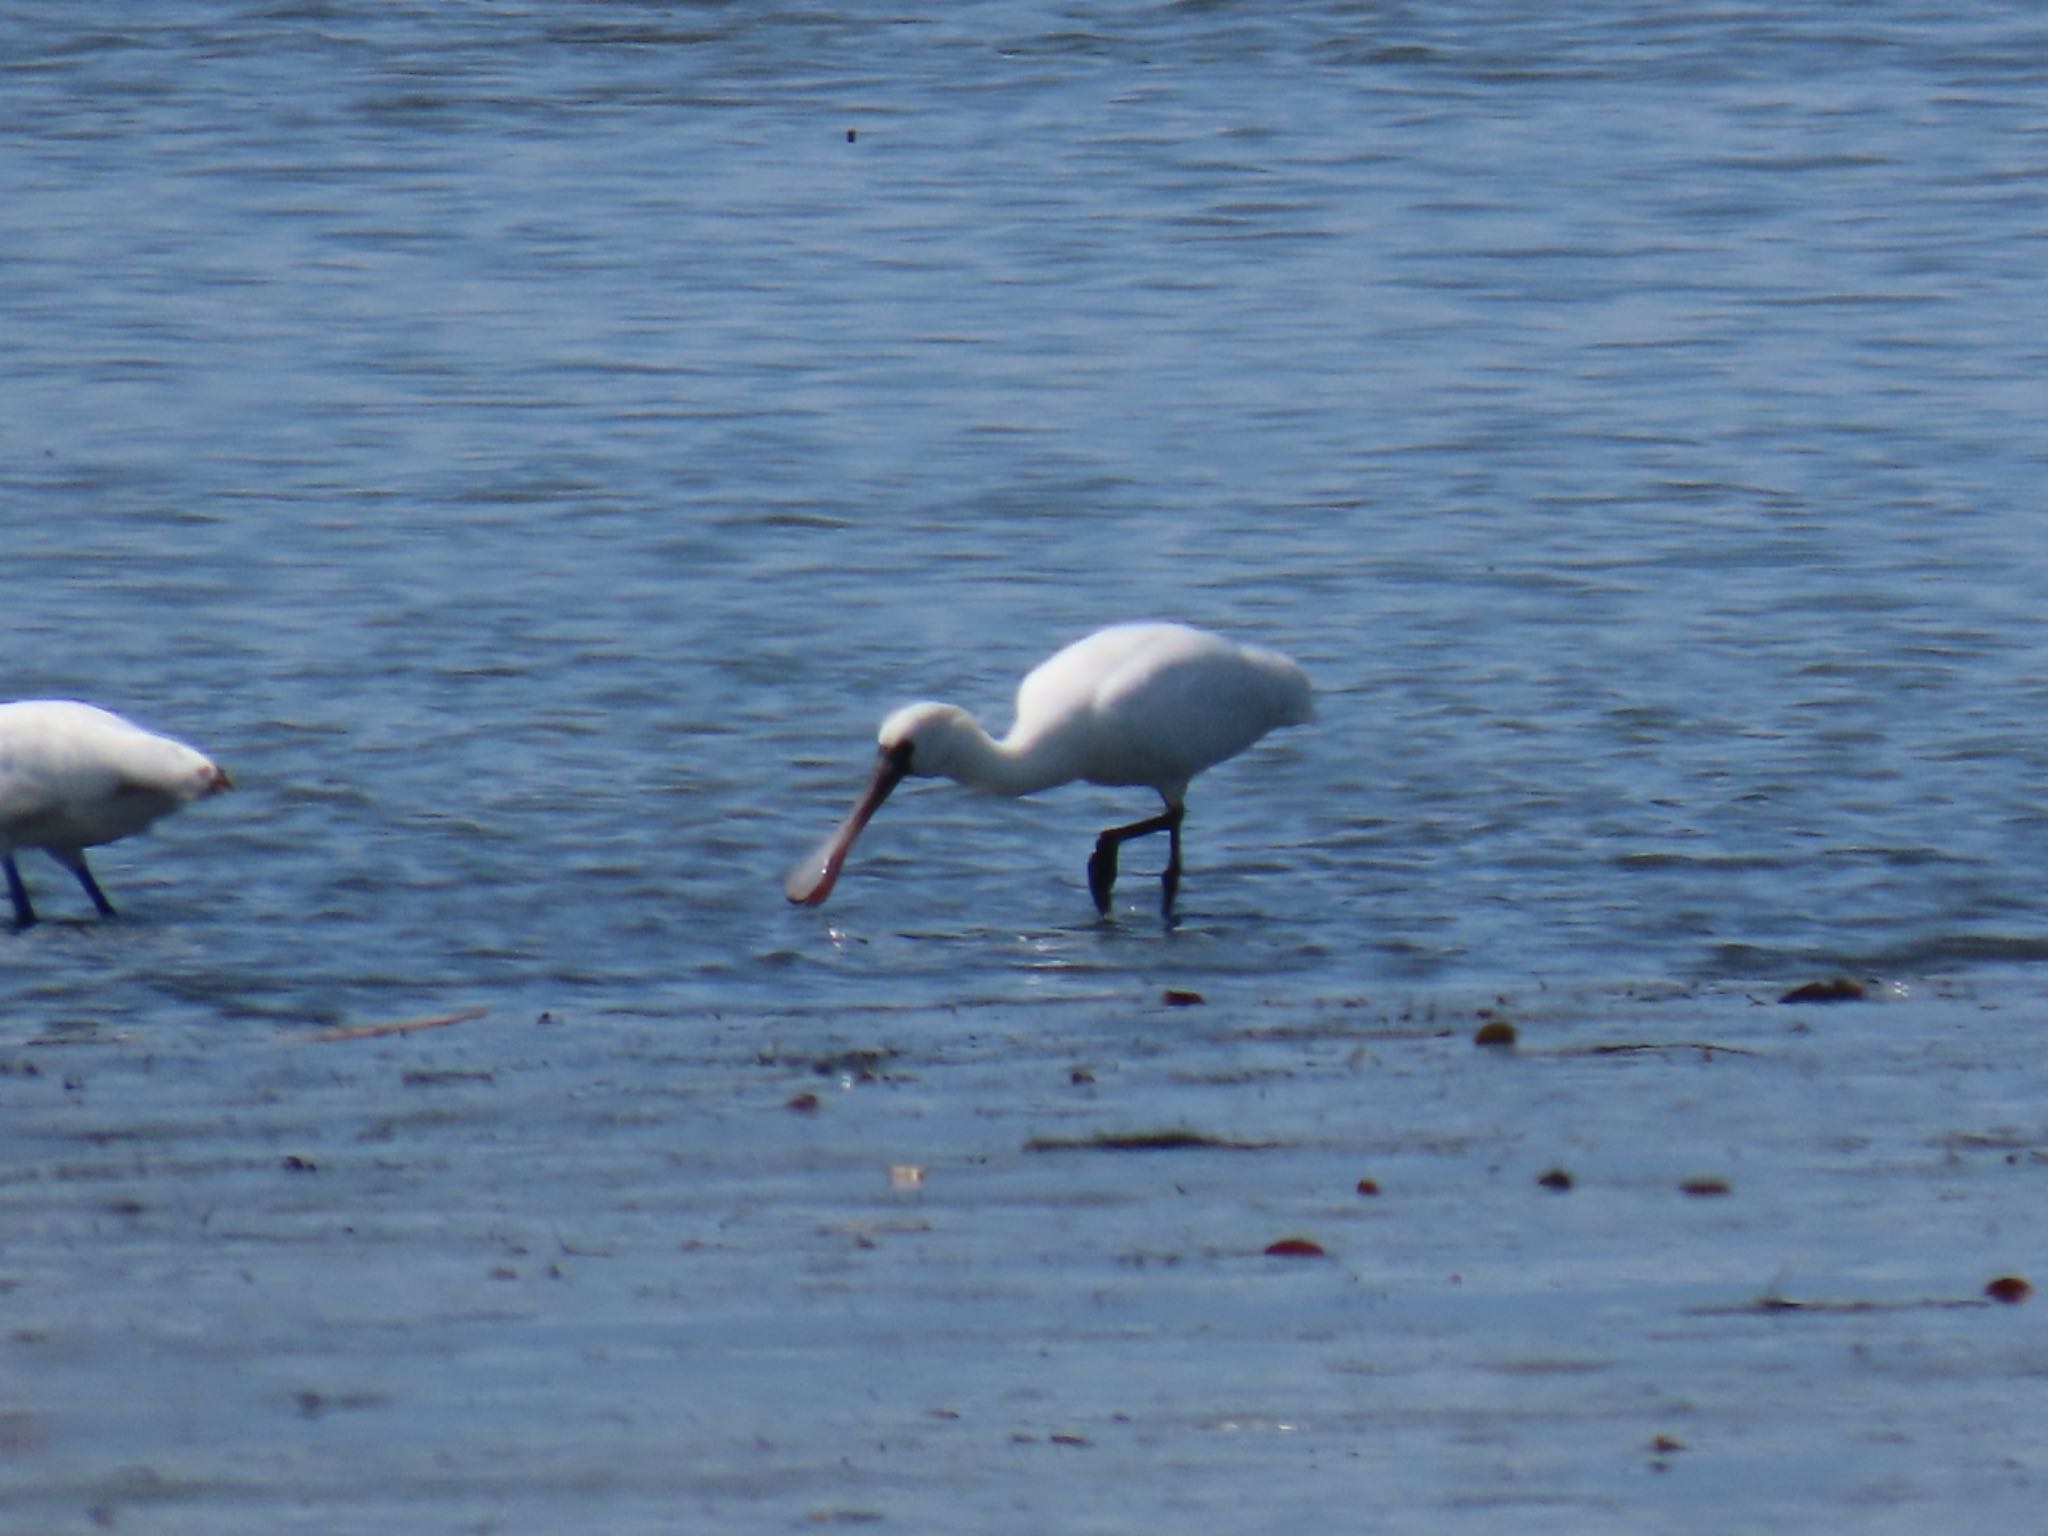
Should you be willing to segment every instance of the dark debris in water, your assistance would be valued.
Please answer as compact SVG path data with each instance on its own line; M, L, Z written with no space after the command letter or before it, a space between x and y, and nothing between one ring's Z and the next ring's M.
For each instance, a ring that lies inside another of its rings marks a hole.
M307 1419L316 1419L329 1412L342 1411L358 1411L388 1406L390 1399L386 1394L366 1391L330 1393L312 1389L305 1389L294 1394L294 1401L300 1416Z
M403 1072L402 1081L405 1087L440 1087L471 1083L491 1083L495 1081L493 1072L485 1069L437 1069L415 1068Z
M1837 977L1805 983L1788 990L1778 999L1781 1004L1834 1003L1866 1000L1869 991L1863 982L1844 976Z
M1130 1152L1211 1149L1242 1151L1271 1150L1277 1143L1229 1138L1184 1127L1168 1127L1150 1130L1097 1132L1085 1137L1033 1137L1024 1144L1024 1151L1031 1152L1090 1151Z
M878 1080L887 1064L900 1054L892 1048L875 1047L850 1049L817 1059L812 1065L812 1070L819 1075L850 1078L862 1082Z
M1967 1310L2025 1301L2031 1294L2031 1285L2019 1276L2004 1276L1990 1282L1982 1295L1958 1297L1931 1297L1894 1301L1855 1298L1799 1300L1772 1291L1741 1303L1697 1306L1685 1309L1692 1316L1771 1316L1789 1314L1816 1315L1863 1315L1938 1310Z
M792 1066L809 1071L816 1075L860 1083L883 1081L886 1067L901 1054L893 1047L873 1047L856 1047L815 1056L784 1056L776 1050L763 1050L756 1058L763 1066Z
M1753 1049L1703 1041L1679 1041L1610 1042L1560 1048L1553 1054L1600 1056L1607 1055L1648 1054L1694 1051L1709 1059L1716 1055L1759 1056L1760 1052Z

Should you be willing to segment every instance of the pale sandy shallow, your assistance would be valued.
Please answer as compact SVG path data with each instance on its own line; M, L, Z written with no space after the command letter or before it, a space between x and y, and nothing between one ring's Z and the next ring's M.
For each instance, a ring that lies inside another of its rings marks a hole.
M1199 1006L1168 1006L1157 991L1051 1003L986 999L949 1010L643 1017L513 1007L415 1034L331 1040L243 1025L164 1040L139 1027L0 1025L0 1528L17 1532L780 1531L842 1525L937 1531L1900 1531L2031 1527L2040 1512L2048 1304L1985 1301L1994 1276L2040 1277L2048 1150L2043 977L1894 983L1864 1004L1781 1006L1774 986L1304 999L1213 987ZM1250 1145L1121 1152L1031 1145L1171 1127ZM1516 1050L1474 1047L1486 1005L1518 1025ZM1287 1237L1311 1239L1326 1258L1267 1257Z

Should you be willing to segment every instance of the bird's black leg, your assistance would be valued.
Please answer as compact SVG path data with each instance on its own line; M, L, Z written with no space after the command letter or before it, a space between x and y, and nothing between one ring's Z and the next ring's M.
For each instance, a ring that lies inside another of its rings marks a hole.
M25 929L34 924L36 917L12 853L0 856L0 865L4 865L4 872L15 915L15 927L17 931Z
M1166 814L1169 818L1170 856L1162 876L1163 897L1162 912L1166 922L1170 927L1174 920L1174 906L1181 874L1181 847L1180 830L1185 808L1172 805Z
M84 854L82 850L74 854L58 856L62 862L73 871L101 917L110 919L118 914L102 891L88 868Z
M1088 861L1087 870L1090 891L1099 913L1106 916L1109 911L1111 890L1116 877L1119 839L1115 828L1102 832Z
M1169 916L1179 877L1179 826L1184 812L1181 806L1170 805L1163 814L1135 823L1102 831L1088 863L1089 886L1099 912L1106 915L1110 908L1110 895L1117 874L1118 852L1123 841L1164 830L1172 833L1172 851L1166 875L1166 909Z

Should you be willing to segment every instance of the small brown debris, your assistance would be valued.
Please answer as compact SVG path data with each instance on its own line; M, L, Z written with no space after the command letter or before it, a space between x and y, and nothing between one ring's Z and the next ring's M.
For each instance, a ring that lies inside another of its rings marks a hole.
M1356 1191L1360 1196L1375 1197L1381 1193L1381 1188L1373 1178L1365 1177L1357 1180Z
M1263 1252L1268 1256L1298 1258L1320 1258L1327 1257L1326 1249L1312 1240L1297 1235L1278 1240L1268 1245Z
M1203 1005L1207 1001L1201 993L1191 990L1167 988L1162 991L1161 1000L1164 1005L1170 1007L1183 1007Z
M1652 1438L1649 1447L1651 1451L1659 1455L1667 1455L1687 1449L1683 1442L1669 1435L1659 1434Z
M298 1154L287 1154L281 1160L281 1165L286 1171L302 1173L317 1172L317 1165L311 1158Z
M1094 1073L1090 1069L1083 1067L1075 1067L1070 1072L1070 1083L1075 1086L1082 1086L1093 1085L1096 1080Z
M1558 1192L1570 1191L1575 1186L1573 1177L1565 1168L1554 1166L1538 1176L1536 1181L1541 1187Z
M2027 1280L2017 1275L2005 1275L1993 1279L1985 1286L1985 1294L1992 1299L2007 1304L2019 1304L2030 1298L2033 1288Z
M1473 1040L1476 1046L1490 1048L1512 1048L1517 1042L1517 1032L1514 1025L1503 1019L1492 1019L1481 1026L1475 1033Z
M793 1096L785 1102L784 1107L791 1112L803 1114L815 1114L821 1109L821 1100L815 1092L805 1091Z
M294 1038L307 1042L320 1042L378 1038L446 1027L484 1017L489 1013L488 1007L478 1006L453 1012L382 1024L333 1028Z
M1731 1187L1726 1179L1716 1176L1704 1176L1684 1180L1679 1187L1682 1193L1695 1197L1711 1197L1726 1196L1731 1193Z
M1091 1444L1088 1438L1078 1433L1057 1431L1048 1434L1047 1439L1050 1444L1079 1447L1085 1447Z
M1806 983L1791 989L1782 995L1779 1000L1782 1004L1831 1003L1865 1000L1868 990L1863 983L1845 976Z

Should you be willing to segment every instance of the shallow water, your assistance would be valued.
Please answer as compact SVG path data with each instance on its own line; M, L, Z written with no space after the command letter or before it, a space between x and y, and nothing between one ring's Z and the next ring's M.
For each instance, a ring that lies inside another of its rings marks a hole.
M74 1524L133 1466L205 1491L155 1500L151 1518L274 1530L286 1506L325 1528L365 1446L392 1456L467 1413L459 1472L393 1471L391 1520L507 1519L601 1485L620 1529L722 1486L673 1447L719 1444L743 1520L866 1506L837 1473L858 1416L836 1395L763 1457L823 1347L843 1382L917 1334L892 1270L865 1325L760 1276L873 1260L811 1246L917 1137L807 1132L757 1048L879 1036L1000 1132L937 1138L971 1179L1039 1131L1073 1057L1181 1062L1120 1109L1142 1122L1314 1123L1315 1054L1286 1033L1356 999L1377 1019L1559 994L1606 1018L1634 982L1699 996L1841 970L2033 997L2044 923L2041 445L2048 144L2034 12L1824 4L1664 11L973 4L925 18L882 8L289 5L155 6L146 20L36 3L0 15L0 534L7 552L5 696L87 696L214 752L240 788L94 860L123 921L99 926L62 870L28 861L45 924L0 946L0 1041L41 1073L0 1079L21 1201L58 1187L45 1114L139 1144L142 1214L53 1202L60 1234L10 1278L35 1317L76 1286L111 1312L153 1292L146 1371L86 1342L61 1383L41 1345L11 1362L37 1449L0 1464ZM1150 807L1084 787L1004 805L931 784L898 792L822 912L789 909L779 875L846 808L891 705L952 697L1002 726L1014 683L1040 656L1106 620L1181 617L1289 651L1317 680L1322 717L1203 778L1191 799L1181 928L1156 924L1156 851L1130 851L1113 924L1094 921L1081 868L1094 831ZM1026 1390L1031 1346L1117 1381L1168 1338L1198 1375L1218 1334L1146 1291L1094 1334L1106 1272L1058 1258L1068 1170L959 1194L982 1241L1029 1271L1015 1290L956 1260L940 1375L1017 1339L989 1393ZM541 1277L542 1211L598 1211L618 1305L536 1338L532 1308L488 1299ZM1094 1517L1015 1501L1042 1484L1052 1410L984 1418L983 1524ZM1213 1272L1255 1361L1370 1379L1343 1300L1312 1363L1272 1344L1292 1306L1232 1264ZM1120 1451L1128 1473L1214 1468L1230 1396L1159 1387L1192 1415ZM1182 1254L1255 1241L1167 1216L1175 1202L1116 1158L1075 1173ZM1378 1465L1445 1529L1446 1450L1491 1433L1452 1416ZM1540 1489L1631 1529L1628 1469L1544 1453ZM641 1427L540 1463L542 1381ZM487 1018L400 1045L287 1047L279 1037L479 1006ZM1458 1321L1474 1358L1533 1358L1542 1289ZM1421 1342L1394 1362L1414 1409L1572 1373L1435 1374ZM1155 1004L1165 985L1236 1001L1283 1033L1257 1048ZM688 1356L730 1406L695 1408L657 1325L681 1300L712 1342ZM1901 1074L1881 1113L1931 1139L2024 1111L1946 1114ZM1261 1421L1234 1439L1245 1479L1334 1457ZM217 1322L237 1286L305 1298L237 1355ZM262 1365L325 1347L315 1310L364 1287L350 1367ZM288 1470L195 1462L220 1401ZM674 1243L748 1220L770 1226L745 1258L693 1279ZM1739 1241L1724 1264L1688 1248L1716 1303L1769 1284ZM936 1380L889 1423L950 1459ZM1711 1114L1707 1095L1630 1110L1618 1143ZM961 1495L943 1468L876 1503L909 1520ZM1395 1275L1366 1286L1428 1338L1438 1300ZM1485 1151L1431 1165L1455 1211L1493 1174ZM1403 1089L1436 1104L1474 1069L1408 1057ZM1566 1311L1634 1278L1564 1256ZM425 1331L444 1370L423 1390L380 1385ZM1961 1277L1908 1268L1902 1288L1974 1286L1995 1255L1959 1245ZM392 1115L424 1117L391 1168L358 1135ZM382 1410L290 1412L296 1391L385 1394ZM1243 1530L1248 1506L1191 1492L1188 1524ZM511 1282L476 1278L500 1228L526 1247ZM262 1217L220 1260L206 1234L241 1202ZM1827 1215L1821 1178L1778 1214L1793 1229ZM1078 1239L1100 1258L1146 1246L1121 1226ZM1972 1003L1902 1040L1982 1030ZM300 1136L322 1172L272 1188ZM351 1440L290 1459L279 1428ZM364 1164L339 1196L330 1144ZM451 1063L490 1082L403 1079ZM1546 1262L1531 1233L1491 1253Z
M2039 1444L2025 1407L2048 1370L2038 1305L1998 1305L1983 1288L2036 1260L2030 1217L2043 1164L2037 982L1883 990L1875 1002L1803 1009L1733 990L1439 999L1429 1006L1268 1004L1247 988L1172 1007L1156 998L648 1020L492 1017L364 1040L255 1029L166 1046L151 1030L26 1041L7 1053L7 1367L0 1435L8 1530L281 1530L780 1530L842 1524L1002 1530L1291 1529L1337 1519L1364 1531L1927 1529L1961 1510L2022 1529L2038 1501ZM1091 1137L1197 1132L1217 1144L1156 1151L1091 1150ZM1512 1052L1473 1046L1480 1008L1519 1026ZM1267 1257L1286 1238L1316 1243L1323 1258Z

